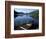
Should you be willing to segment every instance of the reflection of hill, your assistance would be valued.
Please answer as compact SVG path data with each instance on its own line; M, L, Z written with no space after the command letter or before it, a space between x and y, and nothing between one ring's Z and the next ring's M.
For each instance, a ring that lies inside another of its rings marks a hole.
M29 16L23 15L24 16L19 16L15 18L14 17L15 23L15 25L19 25L26 24L32 23L33 19L33 18Z

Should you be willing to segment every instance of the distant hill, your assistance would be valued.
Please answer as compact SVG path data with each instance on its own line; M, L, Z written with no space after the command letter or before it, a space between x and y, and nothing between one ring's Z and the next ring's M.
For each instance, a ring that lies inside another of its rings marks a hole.
M28 14L34 18L39 18L39 10L35 10L37 11L30 12L30 14Z
M14 11L14 17L16 17L20 15L25 15L23 14L25 13L19 12Z

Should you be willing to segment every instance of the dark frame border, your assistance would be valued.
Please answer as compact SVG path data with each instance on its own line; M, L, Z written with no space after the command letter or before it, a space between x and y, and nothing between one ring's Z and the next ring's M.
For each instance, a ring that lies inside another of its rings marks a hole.
M5 38L14 38L18 37L16 38L21 37L31 37L40 36L44 36L45 34L45 4L43 3L29 2L25 2L13 1L5 1ZM11 12L10 8L11 10L10 6L13 5L18 5L31 6L41 6L42 8L42 33L34 33L22 34L10 34L11 30L10 31L11 27L11 23L10 25L11 19L11 15L10 12Z

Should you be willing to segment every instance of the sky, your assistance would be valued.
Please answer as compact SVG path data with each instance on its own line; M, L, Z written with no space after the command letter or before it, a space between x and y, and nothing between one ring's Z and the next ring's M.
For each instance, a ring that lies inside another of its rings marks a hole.
M36 9L29 9L19 8L15 8L15 11L18 12L28 13L38 10Z

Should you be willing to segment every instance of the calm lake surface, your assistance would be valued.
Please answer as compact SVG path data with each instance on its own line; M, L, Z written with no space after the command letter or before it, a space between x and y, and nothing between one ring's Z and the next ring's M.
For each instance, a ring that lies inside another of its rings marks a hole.
M26 15L21 15L23 16L16 16L18 17L14 18L14 21L15 25L20 25L27 24L31 23L38 24L38 19L36 19L30 16Z

